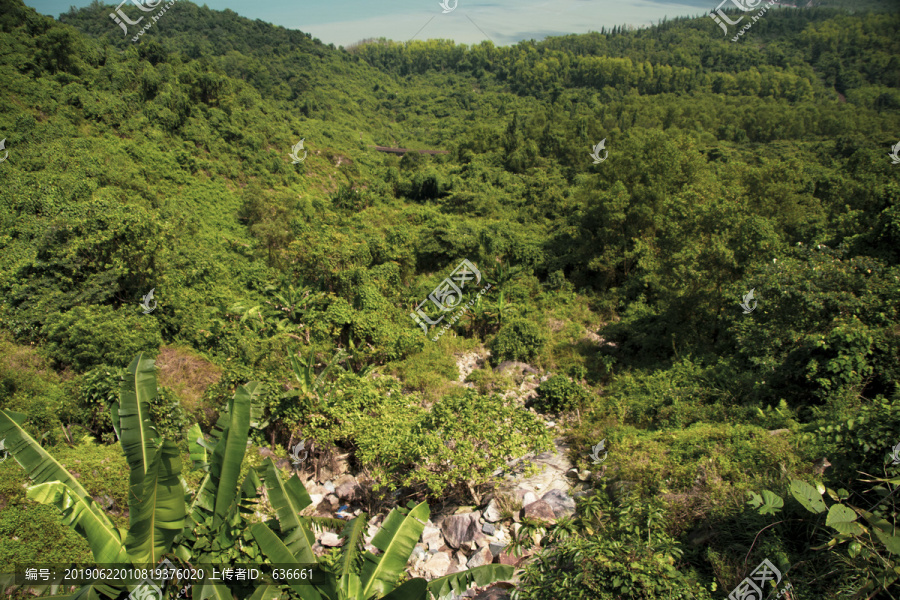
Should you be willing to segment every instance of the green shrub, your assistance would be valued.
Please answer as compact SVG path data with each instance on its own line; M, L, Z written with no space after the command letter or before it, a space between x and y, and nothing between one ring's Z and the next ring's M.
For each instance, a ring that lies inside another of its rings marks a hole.
M540 384L538 388L538 397L534 400L535 407L544 412L560 412L582 407L589 401L590 395L582 386L562 375L555 375Z
M540 326L533 322L523 319L515 319L500 328L499 332L489 345L492 354L491 361L495 365L507 360L513 360L530 361L539 356L548 342L548 338Z
M108 306L90 305L76 307L68 312L49 316L41 332L46 338L46 349L49 356L59 364L71 366L80 373L99 365L120 363L122 356L132 356L140 352L150 352L155 354L162 342L156 319L150 315L127 314L125 310L117 311Z
M109 405L118 400L123 369L112 367L108 365L100 365L83 374L70 382L70 392L74 398L76 407L74 413L78 421L105 443L111 443L115 441L115 434L109 414Z
M537 555L535 560L526 566L514 596L515 600L617 600L631 599L652 600L711 600L712 596L698 581L694 574L682 571L675 565L684 554L678 547L678 542L665 532L665 513L658 499L644 505L631 496L617 506L601 493L580 504L578 521L583 533L579 535L550 535L556 541Z
M461 497L481 488L490 481L495 470L504 466L507 459L550 448L550 437L543 423L532 414L507 403L498 396L483 396L470 389L463 394L443 396L427 411L412 397L401 394L399 383L392 378L367 379L346 372L338 381L334 393L324 402L321 411L309 417L303 434L315 435L320 444L347 444L356 448L356 459L363 468L369 470L375 482L375 489L406 487L434 498Z

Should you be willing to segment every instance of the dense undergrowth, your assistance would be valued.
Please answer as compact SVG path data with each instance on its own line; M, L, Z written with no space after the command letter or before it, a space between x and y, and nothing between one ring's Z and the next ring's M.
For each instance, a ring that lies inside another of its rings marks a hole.
M305 34L180 2L139 45L123 40L99 3L52 21L12 0L0 0L0 131L9 154L0 171L0 408L29 415L24 428L72 470L119 524L127 522L127 474L108 413L126 366L138 351L157 356L159 391L150 410L165 439L178 439L195 422L208 434L240 385L258 380L265 417L250 439L286 458L289 443L310 439L316 462L344 453L375 481L371 502L389 505L394 489L418 500L470 503L487 497L493 473L506 459L550 447L545 421L502 396L517 383L491 368L506 360L522 361L549 374L531 405L559 422L580 469L591 469L589 449L604 438L610 455L573 523L546 533L553 542L525 569L518 590L522 598L723 598L765 557L781 569L797 598L893 597L898 571L897 468L888 453L900 440L900 169L887 155L900 136L900 16L822 8L770 11L738 45L723 40L711 19L678 19L647 29L561 37L507 47L374 41L347 49L325 45ZM0 463L0 563L86 560L90 548L55 519L55 510L24 498L25 475L13 459ZM436 343L408 315L465 258L493 287L473 304ZM795 479L827 488L859 518L859 529L808 509L791 493ZM784 498L784 518L762 514L746 500L765 490ZM492 357L460 386L456 357L488 349ZM370 145L447 149L450 154L392 156L371 151ZM295 166L286 154L303 137L309 157ZM604 138L609 159L594 166L588 151ZM159 307L144 315L139 302L153 288ZM746 315L738 303L753 288L759 305Z

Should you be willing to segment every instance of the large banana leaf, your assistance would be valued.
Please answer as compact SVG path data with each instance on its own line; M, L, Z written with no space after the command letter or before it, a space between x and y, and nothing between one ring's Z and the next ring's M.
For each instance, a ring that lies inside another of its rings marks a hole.
M262 523L256 523L251 526L251 533L262 551L272 564L278 564L285 565L299 562L277 535L266 525ZM304 586L294 584L289 586L297 592L305 600L323 600L322 595L313 587L308 585ZM331 598L336 598L332 594Z
M426 600L427 588L427 580L420 578L415 578L409 580L399 587L383 597L381 600Z
M364 562L360 577L363 587L362 598L368 598L376 593L385 594L394 589L400 575L404 569L429 517L430 512L427 502L422 502L405 515L395 508L389 514L379 532L374 536L371 544L383 552L378 558L370 552L364 553Z
M121 398L118 408L120 440L126 459L132 472L138 469L146 473L150 459L158 446L158 435L149 416L151 403L157 393L155 369L154 361L145 357L144 353L140 353L133 360L126 371L121 388Z
M205 581L197 586L196 592L192 586L193 597L197 600L206 600L210 599L217 600L234 600L234 597L229 588L226 586L208 581Z
M361 591L361 581L354 571L355 561L358 556L362 538L363 530L366 524L366 515L363 513L347 523L341 534L345 541L342 547L343 552L340 565L340 590L346 598L358 598Z
M184 528L185 501L180 479L181 469L181 459L177 446L167 439L152 456L145 472L140 464L131 469L129 502L130 512L130 525L125 545L134 564L146 563L156 564L164 554L170 552L174 538Z
M57 595L43 597L44 600L107 600L110 598L116 598L120 595L124 588L102 584L92 584L80 588L71 594Z
M441 598L451 593L461 594L473 585L485 586L497 581L507 581L513 577L515 568L509 565L489 564L435 579L428 583L428 591L437 598Z
M215 489L215 497L213 526L217 527L224 522L236 501L239 488L238 483L241 466L246 451L250 419L250 406L261 390L261 385L253 381L239 388L234 396L233 403L229 412L230 421L216 445L211 458L210 473Z
M265 463L266 469L265 483L269 494L269 499L278 519L282 534L286 536L284 541L291 553L302 563L313 563L317 562L311 548L311 542L307 533L307 528L301 526L301 522L298 516L299 512L311 504L311 500L307 492L297 476L293 475L286 483L282 481L278 470L271 458L267 458Z
M247 600L281 600L281 592L278 586L264 584L257 587L253 594Z
M188 431L187 436L188 445L193 469L208 469L207 445L205 441L199 424L195 423Z
M25 430L22 426L28 415L0 409L0 440L4 441L5 448L25 470L28 477L38 484L55 481L64 483L78 496L84 498L90 498L89 494L73 476L59 463L44 450Z
M64 522L71 527L88 541L95 559L99 563L129 563L129 558L119 533L107 519L98 518L99 507L92 508L93 500L82 497L62 482L47 482L29 487L26 493L28 498L43 504L56 506L62 513Z
M0 410L0 440L4 440L5 448L23 468L30 479L36 484L55 482L63 483L74 494L85 501L105 529L114 529L113 523L102 509L97 505L79 482L59 463L42 448L24 429L22 425L27 417L26 415L5 410Z

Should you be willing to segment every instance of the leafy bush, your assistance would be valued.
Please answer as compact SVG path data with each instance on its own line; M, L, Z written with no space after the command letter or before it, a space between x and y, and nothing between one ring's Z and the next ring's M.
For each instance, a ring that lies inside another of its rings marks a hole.
M535 407L545 412L559 412L581 407L589 400L590 394L579 384L562 375L555 375L540 384L538 388L538 397L534 400Z
M523 319L515 319L500 328L496 336L489 345L492 355L491 359L494 366L506 360L515 360L530 361L539 356L548 342L548 338L541 327L534 322Z
M115 368L108 365L100 365L85 373L72 381L71 386L71 392L78 410L77 414L79 422L105 443L115 442L114 430L109 413L109 406L118 400L123 372L122 368Z
M548 449L550 437L543 423L532 414L519 409L496 396L481 396L473 390L441 398L427 411L416 402L402 395L396 381L362 379L346 373L337 383L334 396L326 401L322 412L309 418L309 433L315 432L320 442L352 444L356 449L356 460L372 473L377 489L406 486L434 498L478 494L477 490L492 479L491 473L505 465L508 458L521 456L527 452Z
M675 564L683 555L676 540L665 532L665 513L659 500L643 505L631 496L617 506L600 492L580 503L578 522L581 533L573 535L568 526L564 534L550 532L553 541L549 547L538 553L534 561L526 566L514 596L514 600L618 600L625 599L658 600L711 600L712 596L697 580L696 575L679 570Z
M46 348L48 355L61 365L70 365L79 373L104 364L117 364L121 356L131 356L142 351L155 353L162 343L156 319L148 315L127 315L123 310L117 311L108 306L90 305L76 307L66 313L50 315L41 332L46 338Z

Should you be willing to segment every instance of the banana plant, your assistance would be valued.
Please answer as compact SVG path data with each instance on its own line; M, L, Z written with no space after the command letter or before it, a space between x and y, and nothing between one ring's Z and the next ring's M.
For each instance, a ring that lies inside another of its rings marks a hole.
M420 578L413 578L398 586L398 582L431 513L426 502L407 510L395 508L388 515L383 525L373 538L372 545L382 552L377 556L363 548L363 532L368 518L364 512L345 524L339 536L344 540L336 570L332 571L324 562L319 562L311 550L315 539L309 527L310 520L297 517L298 512L310 505L311 501L301 481L294 475L284 484L270 457L266 465L265 483L276 515L275 521L251 525L251 532L261 550L272 563L305 565L314 564L326 574L326 582L316 585L289 585L304 600L370 600L377 597L386 600L426 600L431 594L442 598L452 592L460 593L473 584L484 585L513 576L514 567L503 565L487 565L427 582Z
M262 384L251 382L239 388L218 420L211 434L214 441L208 443L196 423L189 431L188 443L193 467L207 471L192 502L185 483L184 499L190 503L187 522L175 541L174 555L187 563L202 564L226 564L241 560L250 561L258 558L252 547L245 547L241 542L250 541L245 514L252 512L258 489L262 484L256 470L250 469L239 483L241 469L247 448L250 428L258 411L257 399L262 389ZM204 582L194 594L194 598L232 599L232 595L227 586Z
M249 539L243 515L261 483L255 470L250 471L239 488L238 481L252 419L259 414L260 408L254 402L262 387L255 382L239 388L213 431L214 443L204 441L198 425L191 428L189 444L192 463L208 472L192 501L182 474L182 466L178 448L172 441L161 438L149 417L150 406L157 393L154 361L139 353L125 372L119 398L110 405L111 420L130 470L129 529L117 528L76 479L41 447L23 428L26 415L0 410L0 438L5 440L6 449L25 470L34 483L27 491L27 497L42 503L54 505L61 511L64 521L87 540L97 563L129 564L139 567L158 564L165 554L192 563L218 563L230 551L234 553L241 533ZM82 587L73 594L53 597L95 600L114 598L128 591L125 585L98 584ZM206 583L195 587L192 598L232 599L232 594L226 586Z
M41 503L56 506L62 514L64 522L86 539L97 563L114 563L144 566L157 563L163 555L171 551L174 538L184 525L185 503L180 481L181 462L177 447L173 442L160 438L149 417L150 405L157 392L154 361L139 353L128 368L122 381L120 400L111 405L111 417L130 470L129 529L117 528L74 477L42 448L23 428L26 415L0 410L0 438L5 439L8 451L23 468L34 484L27 489L27 497ZM125 586L99 583L83 587L64 598L97 600L116 597L125 590Z
M290 359L291 367L295 378L300 385L299 389L284 393L281 398L297 397L319 397L324 390L323 379L346 355L345 350L338 350L319 375L315 374L314 350L310 348L309 357L305 360L300 356L299 358L292 355Z
M506 299L504 290L501 290L496 305L496 309L492 311L488 311L488 314L496 318L496 326L499 327L503 325L505 321L507 321L511 313L517 312L517 309L509 302Z

